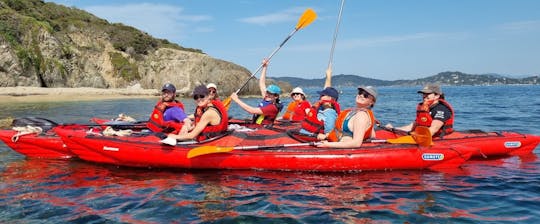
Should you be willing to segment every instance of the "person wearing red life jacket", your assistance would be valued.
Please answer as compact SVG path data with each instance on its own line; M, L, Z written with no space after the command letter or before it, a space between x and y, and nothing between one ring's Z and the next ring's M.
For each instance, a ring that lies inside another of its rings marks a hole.
M240 100L236 93L231 93L231 99L237 103L240 107L249 113L253 115L253 123L265 125L272 124L277 117L279 113L283 107L283 105L280 101L281 88L279 86L272 84L267 87L265 79L268 65L268 60L264 59L262 63L263 63L261 74L259 81L259 85L262 97L262 101L259 103L258 107L253 107Z
M444 99L444 95L439 84L426 84L418 93L422 95L423 101L417 105L417 117L413 122L405 126L394 128L402 131L409 132L413 130L418 126L423 126L428 127L433 137L442 137L453 132L454 112L452 106ZM384 127L391 129L393 128L392 124L388 124Z
M324 89L316 92L320 95L319 101L315 102L312 106L306 113L306 117L301 123L301 128L299 132L300 134L311 135L316 135L318 140L323 140L327 138L330 132L334 129L337 116L341 111L339 103L337 101L339 97L339 92L335 88L331 87L331 75L332 71L329 67L326 72L326 79Z
M221 102L210 98L208 89L203 85L199 85L193 91L193 98L197 106L194 113L195 119L195 125L187 133L173 134L169 134L168 138L179 140L188 140L192 139L200 141L222 135L227 131L228 123L228 116L227 111Z
M342 111L337 118L334 130L328 136L329 141L324 141L318 147L349 148L356 148L361 146L364 140L375 137L374 124L375 126L375 118L371 109L372 109L376 101L377 95L377 91L372 86L360 86L358 89L358 93L356 96L356 106L355 108Z
M148 122L147 127L151 130L155 132L173 133L177 133L181 132L183 125L191 126L191 120L189 119L184 111L184 105L179 101L175 100L176 94L176 89L174 85L170 83L166 83L162 88L162 95L160 100L156 104Z
M306 101L306 96L302 89L303 88L297 87L292 90L290 97L291 96L292 100L287 107L286 111L282 117L283 120L297 121L301 121L305 119L306 118L306 114L311 106L311 105L307 99Z

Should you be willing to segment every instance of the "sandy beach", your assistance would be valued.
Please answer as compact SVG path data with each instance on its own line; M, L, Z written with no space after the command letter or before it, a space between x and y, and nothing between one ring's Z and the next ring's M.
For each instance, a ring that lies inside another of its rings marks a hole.
M52 88L30 87L20 87L0 87L0 103L19 102L42 102L65 101L97 100L106 99L138 98L154 98L159 96L159 93L157 89L128 88L118 89L106 89L82 87L83 88Z

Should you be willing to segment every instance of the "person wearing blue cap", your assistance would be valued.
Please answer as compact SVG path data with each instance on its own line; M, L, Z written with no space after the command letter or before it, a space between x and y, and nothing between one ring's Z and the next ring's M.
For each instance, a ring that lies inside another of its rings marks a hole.
M156 104L148 122L147 127L151 130L155 132L174 133L178 133L182 131L182 128L185 124L188 128L191 124L191 119L189 119L184 111L184 105L179 101L175 99L176 95L176 89L174 85L170 83L166 83L162 88L161 94L161 98Z
M302 129L299 132L306 135L316 135L318 140L323 140L327 138L329 134L335 127L335 122L340 111L340 106L337 101L339 97L339 93L335 88L331 87L331 75L332 71L329 67L326 72L326 79L324 89L316 92L320 95L319 101L313 104L313 105L306 114L306 118L301 124Z
M281 88L278 86L273 84L266 87L266 76L267 68L269 61L264 59L262 63L262 67L261 76L259 80L259 85L261 93L263 100L259 103L258 107L254 107L250 106L239 99L236 93L231 94L231 99L237 103L241 108L253 115L253 123L266 125L268 124L272 124L283 107L283 105L280 101Z

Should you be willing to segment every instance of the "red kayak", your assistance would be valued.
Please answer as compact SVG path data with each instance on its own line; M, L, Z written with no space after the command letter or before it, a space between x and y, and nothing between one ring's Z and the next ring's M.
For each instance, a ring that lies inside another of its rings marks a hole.
M98 134L59 126L54 129L70 149L80 158L88 161L134 167L168 167L194 169L252 169L298 171L352 171L375 170L416 169L428 169L437 170L458 167L470 157L474 149L468 147L439 144L429 147L421 147L417 145L410 144L364 143L361 148L342 149L320 148L296 141L285 133L263 128L254 131L244 132L233 132L208 142L200 143L180 143L175 146L166 145L159 142L160 138L153 135L131 136L105 136ZM190 151L208 150L212 152L188 158Z
M477 149L473 153L472 157L477 158L488 158L506 156L517 156L530 154L537 147L540 142L540 136L529 134L522 134L514 132L505 131L499 132L486 132L479 130L469 130L467 131L456 131L441 138L438 137L433 139L434 144L444 143L445 144L465 146ZM376 133L377 138L387 139L390 138L395 138L401 136L387 130L378 130Z
M62 140L52 131L48 131L44 133L36 134L38 133L30 133L22 135L17 131L13 130L0 130L0 139L8 146L15 151L28 157L33 158L56 159L68 159L76 156L64 145Z

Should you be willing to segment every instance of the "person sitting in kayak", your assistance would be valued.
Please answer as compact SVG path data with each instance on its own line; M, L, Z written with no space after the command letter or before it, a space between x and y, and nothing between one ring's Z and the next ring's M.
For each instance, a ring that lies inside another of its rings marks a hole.
M444 99L444 95L439 84L427 84L417 93L422 94L423 101L417 105L417 115L415 121L405 126L394 128L406 132L414 130L416 126L424 126L428 127L433 137L442 137L453 132L454 112L452 106ZM393 129L393 125L389 123L385 127L389 129Z
M177 133L181 132L183 125L191 125L191 120L189 119L184 111L184 105L179 101L175 100L176 94L176 89L174 85L170 83L166 83L162 88L162 95L160 100L156 104L148 122L147 127L151 130L155 132L173 133Z
M356 148L361 146L364 140L375 137L374 124L375 126L375 118L371 109L372 109L376 101L377 91L372 86L360 86L358 89L358 93L356 97L356 108L344 110L339 115L336 121L335 128L330 133L328 137L328 141L324 141L318 147L349 148Z
M264 59L261 74L259 81L259 85L262 96L262 100L257 107L252 107L240 100L236 93L231 93L231 99L237 103L240 107L249 113L253 115L253 123L258 124L264 124L262 125L272 124L283 107L283 105L280 101L281 88L279 86L272 84L267 87L265 82L265 78L268 64L268 60Z
M213 83L210 83L206 85L207 90L208 88L210 99L215 100L219 100L219 96L217 92L217 85Z
M335 88L331 87L331 75L332 71L330 67L326 72L326 79L324 89L316 92L320 95L319 101L313 104L311 108L310 107L306 114L306 117L301 124L302 129L298 133L306 135L316 135L318 140L323 140L327 138L329 133L334 129L336 119L338 114L341 112L339 103L337 101L339 97L339 93Z
M195 125L189 128L189 132L177 134L169 134L167 138L173 138L179 140L185 140L194 139L200 142L201 141L222 135L227 131L228 123L228 116L227 111L221 102L210 98L208 89L203 85L199 85L193 91L193 98L197 106L194 113L195 121Z
M306 101L306 96L302 89L303 88L297 87L292 90L290 97L291 96L292 100L287 107L286 111L282 117L283 120L297 121L301 121L305 119L307 111L308 111L311 106L311 105L307 99Z

